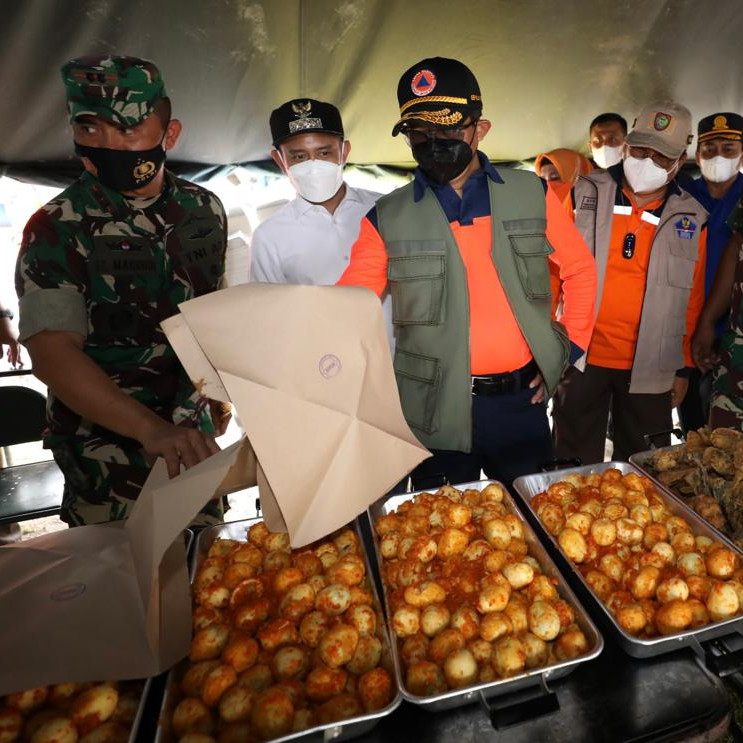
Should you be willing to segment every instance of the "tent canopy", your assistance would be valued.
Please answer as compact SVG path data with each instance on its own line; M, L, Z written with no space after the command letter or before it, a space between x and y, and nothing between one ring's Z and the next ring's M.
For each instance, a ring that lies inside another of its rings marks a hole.
M695 120L715 111L743 111L743 17L738 0L723 0L709 5L690 0L472 0L461 2L378 0L98 0L11 0L3 3L3 21L0 25L0 172L42 180L58 178L75 166L59 68L68 59L85 54L118 53L150 58L160 66L176 115L185 127L172 161L212 166L265 161L270 151L269 111L288 99L305 96L330 101L341 109L354 163L405 164L411 159L403 139L389 136L398 114L396 88L400 73L417 60L431 55L461 58L474 71L483 92L484 114L494 125L482 148L493 160L522 160L558 146L585 149L589 119L602 111L618 111L631 123L640 105L657 97L672 97L690 108Z

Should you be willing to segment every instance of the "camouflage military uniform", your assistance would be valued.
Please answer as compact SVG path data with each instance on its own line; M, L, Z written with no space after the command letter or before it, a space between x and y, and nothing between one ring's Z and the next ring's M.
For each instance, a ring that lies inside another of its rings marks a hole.
M731 298L731 308L727 328L721 339L720 356L720 364L714 369L712 398L710 416L710 425L714 427L731 427L743 430L743 244L741 244L737 262ZM729 225L735 236L739 238L743 235L743 202L740 202L733 211L728 221Z
M20 336L22 341L43 330L76 332L85 337L83 351L126 393L169 422L213 433L207 400L196 392L160 327L161 321L177 313L179 303L217 289L223 276L226 241L226 217L217 196L166 171L163 192L149 199L126 197L86 172L66 190L34 214L25 228L16 270L16 287L20 302ZM82 418L50 393L45 442L66 477L61 517L71 525L125 519L152 466L140 444ZM62 68L70 114L100 116L119 125L135 126L151 113L165 93L159 71L152 63L128 57L102 57L74 60ZM221 519L221 504L213 501L204 509L202 523L213 523Z

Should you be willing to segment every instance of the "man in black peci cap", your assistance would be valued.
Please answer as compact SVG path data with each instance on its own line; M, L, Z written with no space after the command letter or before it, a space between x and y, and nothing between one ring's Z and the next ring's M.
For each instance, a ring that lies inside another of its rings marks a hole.
M380 194L351 187L343 181L343 170L352 145L345 139L341 113L330 103L304 98L288 101L273 111L269 119L273 145L272 158L289 179L297 193L296 198L282 207L258 226L254 233L251 245L251 281L279 283L323 285L334 284L348 265L351 247L358 234L361 219L373 206ZM390 302L387 298L384 304L389 337L391 342Z
M402 75L398 88L400 116L391 133L404 135L418 164L413 182L380 199L364 220L348 266L339 284L365 286L380 295L389 284L397 342L394 365L403 410L411 429L435 455L412 473L414 489L478 480L481 471L510 485L516 476L535 471L551 458L551 441L544 396L553 392L568 363L582 356L593 328L596 272L592 256L554 193L546 193L534 173L493 167L477 147L491 127L482 116L482 98L476 78L464 64L453 59L433 58L416 63ZM552 323L548 256L559 266L565 294L564 324Z

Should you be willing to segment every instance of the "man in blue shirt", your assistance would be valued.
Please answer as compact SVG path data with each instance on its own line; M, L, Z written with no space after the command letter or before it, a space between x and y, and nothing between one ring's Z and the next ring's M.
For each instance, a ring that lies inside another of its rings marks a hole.
M705 286L705 300L709 297L720 260L731 234L727 221L732 211L743 195L743 175L739 172L743 161L743 117L734 113L716 113L702 118L698 125L697 149L695 159L701 170L701 177L684 183L684 188L708 210L707 255ZM679 410L681 424L685 431L694 430L706 424L709 417L711 374L695 370L690 377L688 391ZM716 325L716 334L718 341L724 331L727 317L722 317Z

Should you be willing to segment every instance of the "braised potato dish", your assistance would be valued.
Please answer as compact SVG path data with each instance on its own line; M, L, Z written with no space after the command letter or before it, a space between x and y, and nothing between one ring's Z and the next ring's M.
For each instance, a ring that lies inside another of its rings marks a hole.
M7 695L0 701L0 743L127 743L144 687L144 681L131 682L79 683L61 683Z
M493 483L481 490L469 489L460 491L448 485L435 493L421 493L374 522L382 563L381 570L408 691L426 697L476 684L496 681L589 652L588 640L575 622L575 609L559 597L555 580L544 574L539 563L529 552L521 520L507 508L501 486Z
M270 533L263 522L256 522L247 530L247 542L216 538L197 570L193 582L193 636L188 666L180 680L181 698L173 712L172 728L178 740L222 743L264 741L385 708L394 696L392 676L381 664L383 656L382 627L372 597L357 534L348 527L310 546L291 551L287 534Z
M557 541L562 551L580 572L593 592L605 605L626 633L642 638L670 635L736 616L743 611L743 574L737 553L728 547L703 535L695 535L690 524L683 518L673 514L651 480L634 473L623 474L611 467L601 474L570 475L532 498L531 506L546 529Z

